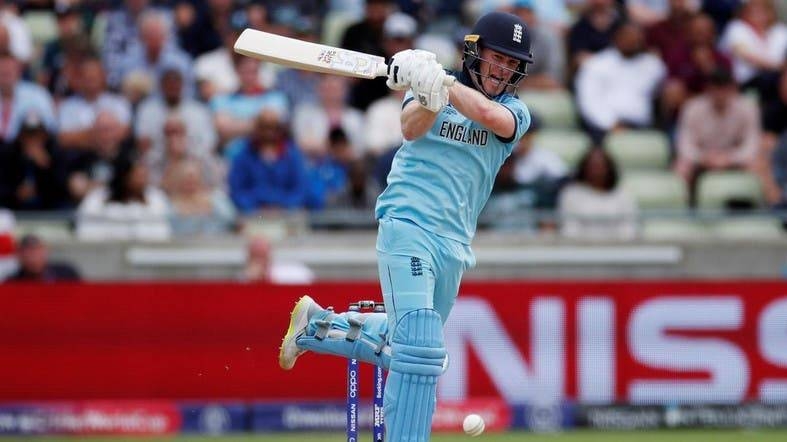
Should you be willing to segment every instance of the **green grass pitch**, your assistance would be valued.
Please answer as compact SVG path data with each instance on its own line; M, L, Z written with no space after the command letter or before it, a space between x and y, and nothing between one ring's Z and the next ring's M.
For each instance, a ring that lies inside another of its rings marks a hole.
M781 442L787 441L787 429L782 430L674 430L652 431L587 431L581 430L550 434L536 434L521 432L500 433L496 434L488 433L472 438L463 434L439 434L432 437L433 442L598 442ZM288 433L264 435L246 435L211 437L182 435L170 437L158 438L82 437L0 437L0 442L18 441L23 442L74 442L78 441L95 442L258 442L341 442L345 440L343 433L318 433ZM371 441L371 434L363 433L358 442Z

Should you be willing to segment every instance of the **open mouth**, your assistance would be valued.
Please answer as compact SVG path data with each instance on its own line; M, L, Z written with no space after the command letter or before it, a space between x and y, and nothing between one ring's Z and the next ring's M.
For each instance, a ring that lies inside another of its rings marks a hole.
M502 84L504 83L502 78L491 75L487 78L489 78L489 80L494 87L498 87Z

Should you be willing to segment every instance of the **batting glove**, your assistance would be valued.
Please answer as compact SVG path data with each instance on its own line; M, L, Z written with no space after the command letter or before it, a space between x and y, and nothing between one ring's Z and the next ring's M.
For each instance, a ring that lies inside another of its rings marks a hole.
M436 59L436 54L427 51L408 49L397 53L392 57L388 66L388 78L386 82L387 86L393 90L406 90L411 86L411 82L416 73L424 66Z
M444 106L448 104L449 95L448 86L444 85L448 76L440 63L434 61L422 67L413 79L411 86L414 96L420 105L433 112L439 112Z

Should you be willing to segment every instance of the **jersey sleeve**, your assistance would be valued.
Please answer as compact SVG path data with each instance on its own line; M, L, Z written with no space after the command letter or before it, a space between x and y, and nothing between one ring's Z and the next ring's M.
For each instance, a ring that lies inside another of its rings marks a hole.
M513 136L508 138L496 136L502 143L510 144L518 142L528 129L531 123L531 118L530 113L526 105L518 98L507 94L500 102L500 104L507 108L513 115L515 122L515 130Z

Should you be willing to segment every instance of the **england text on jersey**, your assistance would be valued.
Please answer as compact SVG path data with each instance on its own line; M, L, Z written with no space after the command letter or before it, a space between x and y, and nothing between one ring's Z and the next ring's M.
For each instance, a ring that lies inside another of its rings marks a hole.
M439 135L442 137L456 141L478 146L486 146L488 141L489 132L484 129L470 129L469 127L448 122L449 121L443 121L440 126Z

